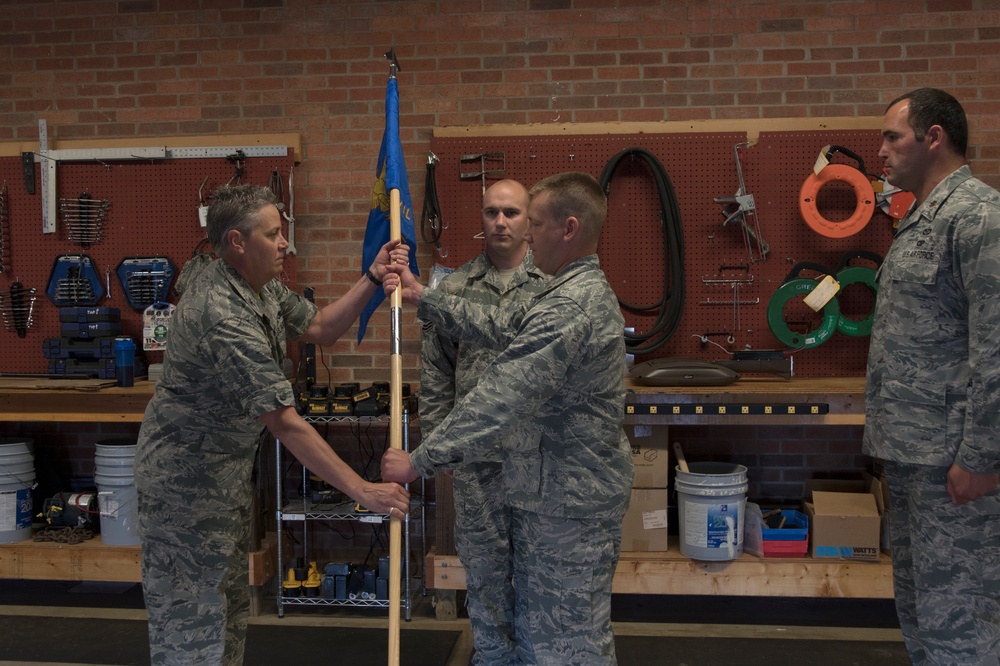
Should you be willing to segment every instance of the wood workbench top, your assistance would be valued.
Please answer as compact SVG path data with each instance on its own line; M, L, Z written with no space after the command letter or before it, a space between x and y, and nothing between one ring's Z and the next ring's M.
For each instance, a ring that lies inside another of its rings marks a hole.
M133 387L119 388L113 380L87 379L82 380L10 377L0 376L0 421L129 422L141 422L145 408L153 393L155 383L138 378ZM793 378L789 380L774 377L750 377L725 386L674 387L640 386L626 378L626 405L728 404L773 402L777 404L793 403L825 405L823 414L813 419L825 423L863 423L864 377ZM767 419L746 418L744 423L773 422ZM717 415L699 415L698 422L704 422L708 417L719 419ZM661 418L665 416L662 410L654 416ZM737 422L730 416L725 422ZM674 422L685 421L675 417Z
M0 421L85 422L141 422L145 407L153 395L154 383L143 379L136 379L133 387L123 388L117 387L115 380L97 379L63 379L29 378L14 376L0 376Z

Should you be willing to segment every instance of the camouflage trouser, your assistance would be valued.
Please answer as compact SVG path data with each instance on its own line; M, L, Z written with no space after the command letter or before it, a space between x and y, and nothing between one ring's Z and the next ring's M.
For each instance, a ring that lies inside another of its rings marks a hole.
M249 536L249 523L244 510L237 509L225 515L215 512L198 513L190 507L182 508L139 493L139 529L142 542L142 578L148 621L151 664L168 666L237 666L243 663L249 603L247 544Z
M613 665L617 663L610 615L612 581L620 550L621 519L572 519L547 516L515 509L512 513L512 536L514 551L515 617L517 652L521 663L545 666L570 666Z
M890 491L890 529L897 614L911 660L916 665L995 666L1000 663L1000 491L965 505L955 505L946 491L947 468L887 462L886 470Z
M472 666L512 666L518 664L514 646L514 596L512 584L512 558L510 538L510 510L504 503L501 465L496 463L476 463L463 466L455 470L453 481L456 547L466 573L466 603L475 645Z

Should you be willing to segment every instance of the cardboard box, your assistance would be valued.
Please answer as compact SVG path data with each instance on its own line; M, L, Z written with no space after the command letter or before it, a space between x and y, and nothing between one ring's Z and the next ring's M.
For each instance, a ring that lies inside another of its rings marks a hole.
M668 488L659 489L632 489L630 506L623 519L621 550L645 552L668 550L667 516Z
M890 509L890 502L888 485L885 474L884 461L877 459L873 459L872 475L865 474L865 479L871 478L873 484L877 484L881 491L882 499L882 529L881 544L882 552L891 556L892 548L889 525Z
M667 426L634 425L625 427L631 445L634 470L633 488L667 488L669 471L669 451L670 447L668 439Z
M880 484L870 476L866 479L854 481L826 480L811 480L806 483L807 499L804 505L805 512L809 519L812 557L833 558L848 560L875 561L880 560L881 506L882 497Z

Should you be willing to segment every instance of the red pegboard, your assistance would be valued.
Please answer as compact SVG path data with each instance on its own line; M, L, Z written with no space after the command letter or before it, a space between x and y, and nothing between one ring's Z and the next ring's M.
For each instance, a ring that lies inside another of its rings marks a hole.
M7 291L16 280L35 291L33 323L24 339L15 332L0 329L0 373L46 373L49 361L43 357L43 340L61 337L58 307L47 297L46 290L57 256L83 254L89 256L106 290L105 269L111 270L111 299L105 294L96 305L121 309L122 335L134 337L141 349L142 311L130 307L115 271L122 259L133 257L168 257L174 265L174 280L206 234L198 220L199 188L207 177L204 191L207 196L234 177L237 165L223 158L204 158L94 162L60 162L57 168L57 197L75 199L85 192L94 200L108 200L101 240L87 247L71 241L60 214L57 218L55 233L43 234L40 168L35 164L36 187L34 196L27 192L19 157L0 157L0 181L6 182L8 195L8 220L3 230L4 270L0 275L0 290ZM287 178L295 157L290 149L286 157L246 157L240 182L267 185L273 170L278 170L285 184L285 199L287 204ZM283 279L296 289L295 260L287 257ZM144 352L146 363L162 362L162 352ZM171 287L170 302L178 300Z
M869 172L882 169L877 154L881 140L878 130L770 132L762 133L755 144L740 150L746 191L754 195L763 239L771 246L766 260L751 262L739 226L723 226L722 208L713 198L734 196L738 186L734 146L747 140L746 133L720 133L433 138L432 149L440 161L436 168L436 184L445 226L440 242L449 256L435 260L452 269L482 251L482 241L473 237L481 231L482 180L478 178L460 179L460 173L478 170L476 161L461 157L486 153L503 153L503 160L491 159L491 167L502 166L505 172L488 176L486 184L507 176L530 186L545 176L562 171L585 171L597 178L610 158L627 147L642 147L653 153L667 170L679 200L684 234L685 304L678 330L662 348L636 361L659 357L718 359L727 357L722 348L700 341L706 333L725 333L707 338L728 350L785 348L767 326L767 303L795 263L809 261L835 268L846 251L863 250L883 255L892 241L892 220L879 210L862 232L840 240L820 236L804 223L798 209L799 191L824 144L842 145L863 157ZM623 160L611 181L608 216L599 248L600 263L620 300L647 305L663 297L664 257L657 190L643 160ZM798 376L863 376L869 339L836 334L820 346L795 352L795 369ZM846 220L856 208L853 190L834 183L821 191L817 207L831 221ZM875 302L867 287L854 284L837 296L843 313L851 319L862 319ZM810 331L819 326L819 318L796 298L784 308L784 318L794 330ZM649 330L655 319L626 312L626 323L640 333ZM855 164L839 153L833 161ZM732 304L738 289L739 310Z

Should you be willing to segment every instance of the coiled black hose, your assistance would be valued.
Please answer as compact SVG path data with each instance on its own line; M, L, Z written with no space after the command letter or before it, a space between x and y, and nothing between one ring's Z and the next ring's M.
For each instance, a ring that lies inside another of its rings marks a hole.
M437 157L430 153L428 159L426 168L424 197L420 227L422 240L427 243L432 243L443 257L444 255L440 240L443 227L438 196L436 186L436 165L438 161Z
M658 311L653 327L646 333L625 333L626 349L629 354L639 355L652 353L664 345L677 329L683 308L685 288L683 259L684 255L683 234L679 204L668 174L656 157L644 148L632 147L624 150L613 156L605 166L599 178L599 184L608 196L610 192L610 182L616 168L624 157L636 157L645 161L651 172L655 182L660 204L660 220L664 238L664 280L663 295L657 302L650 305L635 305L618 298L621 308L650 317L653 311Z

